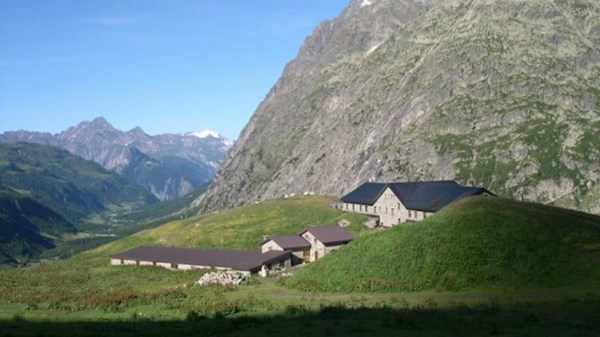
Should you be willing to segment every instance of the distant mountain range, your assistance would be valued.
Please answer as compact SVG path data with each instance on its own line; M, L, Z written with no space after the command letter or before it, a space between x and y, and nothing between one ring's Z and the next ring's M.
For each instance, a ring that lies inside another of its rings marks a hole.
M84 159L95 161L107 169L116 172L128 180L144 187L160 200L170 200L188 194L211 180L232 144L230 140L220 136L217 132L210 130L180 134L167 134L151 136L138 127L126 132L117 129L100 116L92 121L85 121L58 134L45 133L32 131L11 131L0 134L0 141L5 143L24 142L60 147Z

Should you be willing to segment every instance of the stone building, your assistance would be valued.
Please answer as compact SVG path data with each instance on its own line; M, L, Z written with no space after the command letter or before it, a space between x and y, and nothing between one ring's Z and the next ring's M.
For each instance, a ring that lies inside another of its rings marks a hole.
M261 245L261 249L262 253L266 253L270 251L290 251L292 254L292 265L294 265L310 261L311 244L301 236L295 235L289 235L285 236L278 236L266 239Z
M477 195L495 195L484 188L462 186L454 181L431 181L425 182L381 183L365 183L341 198L342 203L336 206L344 211L361 213L378 218L379 226L390 227L399 223L420 221L451 203L466 197Z
M300 233L300 236L311 244L309 261L315 261L334 251L354 240L354 236L347 230L337 225L322 227L310 228Z
M146 247L142 246L111 256L111 265L145 265L163 267L169 269L185 270L200 269L209 269L239 271L248 275L252 273L256 273L262 270L273 270L289 268L291 265L291 253L288 251L271 251L264 253L253 251L218 250L208 249L198 249L167 247Z

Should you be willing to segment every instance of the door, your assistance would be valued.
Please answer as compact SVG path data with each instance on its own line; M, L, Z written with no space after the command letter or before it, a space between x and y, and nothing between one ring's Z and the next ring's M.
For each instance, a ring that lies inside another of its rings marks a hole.
M310 249L308 249L303 251L303 262L306 263L310 262Z

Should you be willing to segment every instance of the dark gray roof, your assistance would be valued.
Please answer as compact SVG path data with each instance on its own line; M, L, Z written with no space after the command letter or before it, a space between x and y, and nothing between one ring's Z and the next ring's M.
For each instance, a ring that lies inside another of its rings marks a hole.
M245 251L202 249L179 248L167 247L147 247L143 246L111 256L111 258L132 260L182 264L201 266L229 268L236 270L255 272L259 271L262 265L277 262L289 258L291 253L284 251L272 251L264 253L253 251Z
M462 186L454 181L431 181L427 182L380 183L365 183L340 199L344 202L367 205L373 205L382 193L389 187L407 209L431 212L435 212L453 202L468 196L477 195L486 193L495 195L484 188Z
M271 240L273 241L283 249L286 250L291 250L307 248L311 247L310 243L300 236L296 235L288 235L286 236L281 236L273 237L264 241L263 240L263 244Z
M372 205L379 197L384 191L389 184L383 183L370 183L365 183L360 186L345 196L341 198L342 201L350 203L368 205Z
M349 242L354 240L354 236L350 232L343 228L337 225L331 225L333 226L320 227L307 229L300 233L300 235L309 232L315 236L321 242L326 245L335 245Z

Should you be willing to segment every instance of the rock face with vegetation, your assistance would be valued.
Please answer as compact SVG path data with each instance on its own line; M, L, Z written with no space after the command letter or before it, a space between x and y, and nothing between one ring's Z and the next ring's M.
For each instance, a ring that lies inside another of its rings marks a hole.
M502 196L559 205L596 213L600 213L600 65L600 4L595 1L529 1L438 1L354 0L338 18L322 23L304 43L296 59L289 63L242 133L208 192L195 202L209 211L269 198L309 191L323 194L342 195L366 180L400 180L455 179L464 184L481 185Z
M25 142L57 146L85 159L97 162L105 168L116 172L128 180L144 187L160 200L170 200L190 193L211 180L231 145L230 141L213 132L207 132L150 136L139 127L125 132L115 128L103 118L99 117L92 121L86 121L55 135L46 133L23 131L0 133L0 142Z

